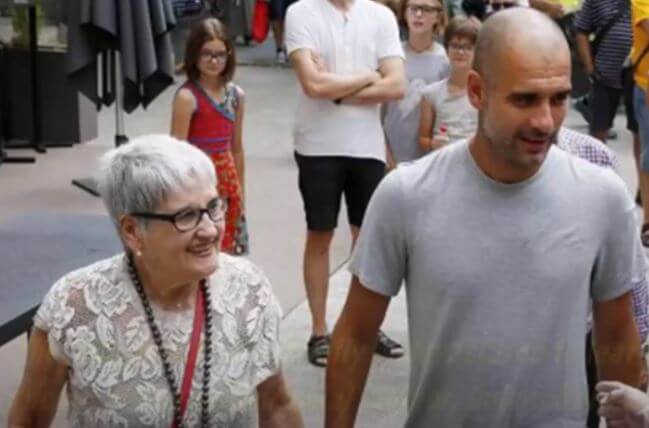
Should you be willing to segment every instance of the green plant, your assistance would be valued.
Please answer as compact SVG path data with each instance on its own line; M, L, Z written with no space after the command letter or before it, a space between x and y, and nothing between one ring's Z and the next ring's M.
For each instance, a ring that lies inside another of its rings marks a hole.
M11 9L12 23L14 31L14 36L12 40L12 45L16 46L25 47L29 44L29 8L24 6L22 7L15 7ZM41 4L41 0L35 0L37 23L36 21L37 31L41 29L43 25L43 14Z

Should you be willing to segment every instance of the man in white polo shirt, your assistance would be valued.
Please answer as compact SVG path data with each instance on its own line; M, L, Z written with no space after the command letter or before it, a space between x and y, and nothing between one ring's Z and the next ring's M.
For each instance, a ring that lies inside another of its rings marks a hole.
M368 201L385 172L385 142L380 120L380 103L403 98L405 87L403 56L396 19L388 8L370 0L301 0L289 8L286 19L285 41L289 57L302 87L294 131L295 155L299 170L299 187L303 199L308 230L304 256L304 279L312 317L312 335L308 344L309 361L318 366L326 365L329 343L325 314L329 269L329 248L337 223L341 198L344 194L353 241L355 243ZM376 350L384 356L398 357L403 354L402 346L382 335Z

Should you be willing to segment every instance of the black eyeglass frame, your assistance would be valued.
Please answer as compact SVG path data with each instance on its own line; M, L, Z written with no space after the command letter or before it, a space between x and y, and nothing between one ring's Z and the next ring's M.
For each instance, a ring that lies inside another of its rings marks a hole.
M210 61L214 60L220 62L227 62L230 52L229 50L219 51L218 52L212 51L199 51L199 57L206 60Z
M440 14L443 12L443 8L435 6L421 5L407 5L406 10L415 15L419 12L423 15L430 14Z
M140 218L160 220L172 223L176 230L182 233L191 231L197 228L203 218L205 213L212 222L217 223L223 219L227 210L229 199L222 197L216 197L208 202L208 208L184 208L174 213L168 214L144 212L135 212L129 213L129 215ZM192 227L185 229L178 227L177 220L178 216L188 213L189 211L198 212L196 223ZM219 215L216 219L210 215L210 205L216 201L219 203Z
M490 3L491 9L494 11L498 11L517 6L515 2L508 1L504 1L506 2L502 2Z

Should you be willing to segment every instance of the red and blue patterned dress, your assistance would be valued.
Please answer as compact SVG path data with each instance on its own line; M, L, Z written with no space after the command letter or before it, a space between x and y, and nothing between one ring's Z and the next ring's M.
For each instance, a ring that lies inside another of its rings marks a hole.
M231 82L226 85L224 102L220 103L210 97L198 83L188 81L182 86L192 92L196 100L196 108L191 118L187 141L204 151L212 160L214 164L218 181L217 190L219 195L228 199L225 230L221 250L230 254L239 255L247 254L249 250L247 230L242 204L242 188L235 165L231 149L235 132L235 125L236 113L239 102L239 88Z

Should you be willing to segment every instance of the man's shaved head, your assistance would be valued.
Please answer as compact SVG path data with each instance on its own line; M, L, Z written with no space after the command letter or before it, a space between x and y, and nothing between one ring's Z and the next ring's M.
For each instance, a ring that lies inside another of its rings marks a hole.
M570 55L569 47L563 34L559 28L549 17L542 13L530 8L517 7L495 13L484 22L476 44L473 69L487 80L500 75L501 66L515 66L517 59L522 59L528 54L547 56L548 64L554 62L557 55Z
M473 66L467 77L467 92L471 103L478 111L478 131L471 147L476 161L487 174L493 178L505 182L520 181L533 175L540 167L554 141L567 112L567 102L571 89L570 75L571 69L570 52L564 36L554 22L544 15L534 10L525 8L515 8L496 13L486 21L481 30L476 45Z

